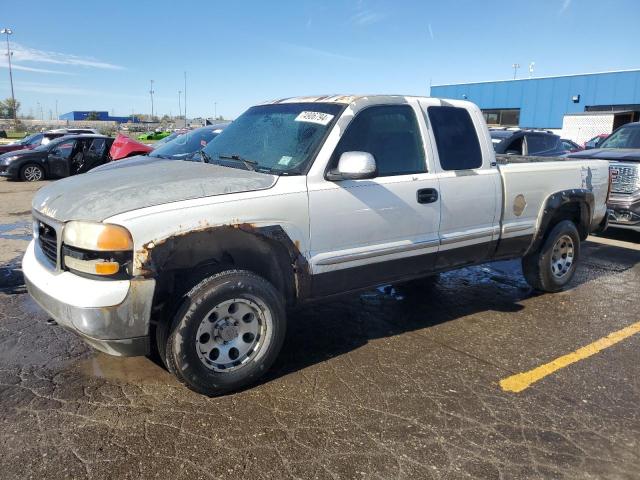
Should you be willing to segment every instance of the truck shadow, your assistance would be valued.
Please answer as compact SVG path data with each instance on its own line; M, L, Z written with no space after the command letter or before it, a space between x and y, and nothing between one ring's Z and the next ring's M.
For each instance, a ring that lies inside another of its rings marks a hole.
M480 322L495 312L517 313L525 308L520 302L533 296L544 295L531 289L522 276L519 261L506 261L465 268L442 274L436 282L418 281L396 286L389 286L339 298L326 303L318 303L290 313L287 337L281 355L263 382L267 382L357 349L373 340L437 326L444 323L472 316L468 321ZM585 243L581 263L570 287L566 292L604 276L617 276L640 262L640 251L608 245Z

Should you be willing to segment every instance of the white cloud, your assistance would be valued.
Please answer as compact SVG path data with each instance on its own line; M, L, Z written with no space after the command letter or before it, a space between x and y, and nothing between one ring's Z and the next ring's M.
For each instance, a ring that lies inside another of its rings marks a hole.
M563 2L561 8L559 12L561 14L563 13L570 7L571 3L572 0L563 0Z
M113 93L102 91L83 88L65 84L64 85L48 83L34 82L29 82L21 81L15 85L16 90L20 92L25 92L47 94L94 97L95 99L109 98L135 100L139 100L143 101L148 99L149 97L143 94L137 95ZM174 98L160 97L155 96L154 98L159 101L174 101ZM8 82L0 82L1 86L8 86Z
M351 17L351 23L358 26L365 26L377 23L385 18L385 15L382 14L369 9L363 9Z
M124 70L122 66L100 61L93 58L57 52L41 50L28 47L18 43L12 43L13 58L14 62L22 62L47 63L61 65L76 66L92 68L114 70Z
M293 44L285 42L279 42L280 45L286 50L292 53L305 56L312 56L347 61L362 61L362 59L355 57L340 54L328 51L305 46Z
M43 73L57 74L66 75L74 75L71 73L54 70L44 69L24 66L18 64L12 63L12 69L15 70L32 72ZM8 69L8 63L7 62L0 64L0 68L4 68Z

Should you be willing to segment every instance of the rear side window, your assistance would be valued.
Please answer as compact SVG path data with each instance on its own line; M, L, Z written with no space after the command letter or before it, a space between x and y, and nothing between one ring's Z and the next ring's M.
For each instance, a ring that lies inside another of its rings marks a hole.
M552 150L558 149L559 147L560 138L558 136L550 135L541 135L531 134L527 136L527 142L528 154L530 155Z
M334 169L337 165L341 154L348 151L361 151L371 153L375 158L380 176L390 176L426 172L425 156L416 118L412 108L407 105L370 106L359 113L349 125L334 152L331 163Z
M428 107L428 115L434 135L442 170L462 170L478 168L482 165L482 155L478 138L473 122L467 110L463 108L444 106L438 107Z

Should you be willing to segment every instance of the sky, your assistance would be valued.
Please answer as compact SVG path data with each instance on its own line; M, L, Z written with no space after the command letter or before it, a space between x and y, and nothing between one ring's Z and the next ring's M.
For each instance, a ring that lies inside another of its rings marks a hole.
M9 27L16 99L22 103L21 113L47 118L57 110L59 114L74 110L107 110L116 115L151 112L150 80L154 80L154 113L178 115L179 91L184 91L184 72L187 72L187 113L189 117L220 115L232 119L257 102L280 97L337 93L373 93L429 95L429 85L513 78L513 63L520 63L519 78L529 77L528 64L535 62L533 77L640 68L640 57L634 37L640 18L640 0L405 0L181 1L125 1L93 2L66 0L61 2L30 0L19 7L0 8L0 27ZM10 97L7 56L0 57L0 98ZM1 37L0 52L6 51L5 36Z

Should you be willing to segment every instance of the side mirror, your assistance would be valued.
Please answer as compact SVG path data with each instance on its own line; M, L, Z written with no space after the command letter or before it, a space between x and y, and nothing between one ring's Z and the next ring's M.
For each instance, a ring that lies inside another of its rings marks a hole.
M375 178L377 175L377 166L373 155L367 152L355 151L341 153L337 168L328 172L326 178L331 181L367 179Z

